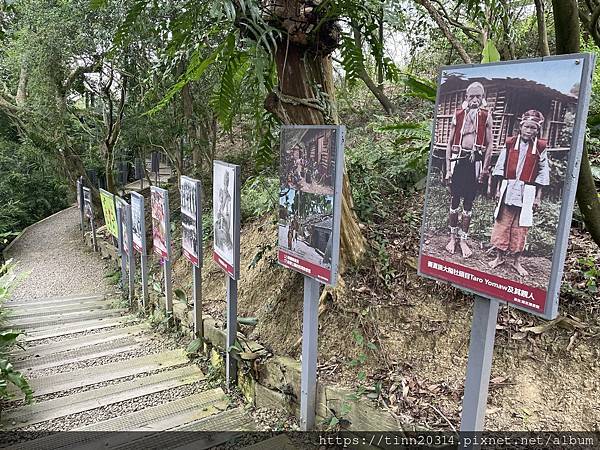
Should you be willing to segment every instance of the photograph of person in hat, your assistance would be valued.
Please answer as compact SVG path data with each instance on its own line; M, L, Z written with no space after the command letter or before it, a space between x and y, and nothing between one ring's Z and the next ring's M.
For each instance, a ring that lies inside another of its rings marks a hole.
M491 243L497 254L496 258L489 264L492 269L505 263L507 254L515 258L510 265L523 277L529 274L523 266L520 258L525 246L528 230L533 224L533 214L540 206L544 187L550 185L550 172L546 148L547 141L539 138L544 120L543 114L536 110L529 110L522 114L519 134L508 138L496 162L491 176L502 178L497 184L496 194L497 204L494 213L495 220L491 236Z
M451 254L455 254L457 241L463 257L467 258L473 254L467 243L468 235L473 209L473 204L483 182L489 174L489 164L492 153L493 140L492 135L492 113L486 109L485 90L483 85L479 82L473 82L467 87L465 98L460 109L454 113L450 127L446 151L446 170L445 181L450 187L451 198L449 214L450 239L445 249ZM462 199L462 213L459 219L461 201Z

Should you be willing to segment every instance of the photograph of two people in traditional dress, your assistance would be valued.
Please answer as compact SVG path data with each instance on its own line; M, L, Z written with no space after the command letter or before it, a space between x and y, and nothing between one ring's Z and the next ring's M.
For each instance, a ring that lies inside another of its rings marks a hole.
M337 142L336 129L328 128L292 127L282 129L281 136L280 175L280 191L278 237L279 249L289 254L326 268L331 268L333 229L336 148Z
M569 59L448 69L443 71L438 91L437 114L430 163L421 253L436 258L538 288L546 288L549 283L567 166L572 148L572 137L577 118L580 85L583 65Z

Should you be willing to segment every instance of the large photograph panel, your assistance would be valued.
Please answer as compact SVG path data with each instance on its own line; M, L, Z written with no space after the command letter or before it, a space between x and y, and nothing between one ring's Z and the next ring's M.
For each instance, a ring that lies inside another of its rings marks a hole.
M547 294L561 281L552 279L557 267L561 270L563 261L555 261L566 243L559 234L561 219L570 223L573 204L568 200L571 186L565 183L568 170L581 155L581 148L573 137L579 134L587 119L581 113L586 94L581 92L584 58L580 55L571 59L553 59L444 69L440 78L424 215L419 268L422 274L449 281L456 285L492 298L507 301L522 309L542 315L546 313L548 301Z
M339 236L339 218L336 202L341 202L341 171L337 174L336 167L339 160L343 161L343 150L339 144L343 133L342 128L334 127L283 127L281 132L280 189L278 232L278 259L281 264L328 284L335 284L335 268L337 264Z

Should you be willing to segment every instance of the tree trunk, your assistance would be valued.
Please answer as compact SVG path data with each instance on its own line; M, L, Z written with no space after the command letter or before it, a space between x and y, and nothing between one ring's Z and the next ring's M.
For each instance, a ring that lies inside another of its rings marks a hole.
M587 144L584 143L577 189L577 201L582 214L586 227L595 243L600 247L600 202L594 181L587 150ZM577 0L553 0L553 11L556 34L556 44L557 54L576 53L580 51L580 35Z
M541 56L549 56L550 54L548 39L546 28L545 17L545 0L535 0L536 12L537 23L538 37L538 46Z
M388 115L392 115L395 111L394 106L389 98L385 94L383 90L383 76L381 73L381 82L377 86L369 75L363 64L360 70L359 69L358 75L368 88L378 100ZM356 47L362 49L363 43L360 31L357 27L353 26L353 34ZM379 61L378 66L382 69L382 61Z
M339 122L334 99L333 69L330 55L316 55L309 53L305 47L291 43L277 46L276 61L279 83L279 92L269 94L265 101L265 108L273 113L285 124L304 124L308 125L335 124ZM342 193L342 208L340 258L340 273L347 267L359 262L366 248L366 241L360 230L358 219L354 211L349 181L345 172Z

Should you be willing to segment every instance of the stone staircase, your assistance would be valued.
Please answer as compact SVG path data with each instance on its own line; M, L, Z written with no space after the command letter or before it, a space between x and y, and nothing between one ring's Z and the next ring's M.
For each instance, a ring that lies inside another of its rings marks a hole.
M58 433L32 440L15 443L10 447L15 449L104 448L211 448L225 443L241 432L257 430L252 418L243 408L233 407L221 388L210 386L202 370L189 360L182 349L166 343L165 337L156 334L146 325L123 309L111 307L110 300L98 295L91 295L16 302L7 302L4 306L10 310L9 327L27 332L21 342L24 348L13 350L12 360L17 369L27 376L34 391L36 401L29 406L14 400L2 412L1 442L8 443L22 432L77 431L73 433ZM212 433L182 433L186 431L203 431Z

